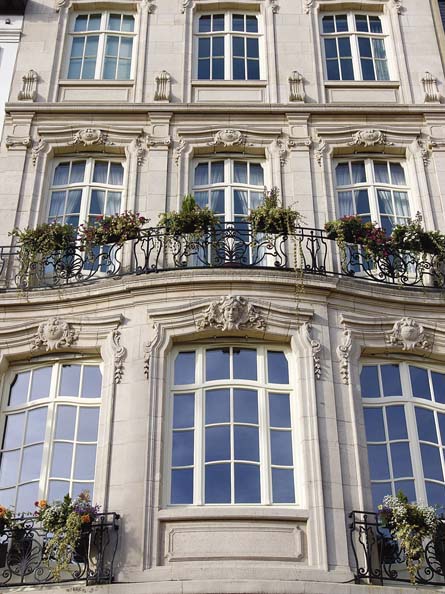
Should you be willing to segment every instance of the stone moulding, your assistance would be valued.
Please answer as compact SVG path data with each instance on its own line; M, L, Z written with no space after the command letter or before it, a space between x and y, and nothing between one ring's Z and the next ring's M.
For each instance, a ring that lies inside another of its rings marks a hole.
M37 97L37 91L38 73L31 69L27 74L22 77L22 88L18 94L18 101L30 101L34 102Z
M84 128L75 133L73 140L67 144L73 145L82 144L85 146L100 145L110 144L107 139L107 134L101 130L92 128Z
M171 76L166 70L162 70L159 74L155 76L155 86L154 101L170 101L171 91Z
M411 351L417 348L419 349L426 350L431 346L426 336L423 326L414 319L408 317L404 317L395 322L391 331L385 335L386 344L393 345L402 346L402 350L407 351Z
M78 332L71 328L69 323L57 317L52 317L40 323L38 327L37 332L33 339L31 350L36 350L44 348L47 351L51 351L65 347L71 347L78 337Z
M313 361L314 375L317 380L321 379L321 361L320 359L321 343L312 337L312 324L309 322L304 322L302 326L302 331L305 338L311 348Z
M358 131L352 135L352 141L347 144L350 146L358 146L369 147L378 145L387 146L393 145L393 143L387 141L386 136L382 131L374 129L364 129Z
M305 96L304 82L304 78L297 70L293 70L291 74L288 79L289 85L289 102L305 102L306 94Z
M216 301L211 302L205 311L202 318L197 323L197 328L201 330L211 327L224 331L243 330L241 329L252 328L263 330L266 328L266 322L262 316L257 310L254 305L250 303L243 297L234 295L223 297Z
M112 348L114 356L114 383L117 384L121 383L124 371L124 363L127 353L127 349L120 344L121 337L121 333L118 329L114 329L111 334Z
M340 359L340 374L342 381L345 385L349 385L350 374L349 367L349 359L352 346L352 339L351 330L347 328L344 328L343 333L343 340L341 344L337 348L337 353Z
M221 145L225 147L230 147L238 145L246 145L246 135L239 130L227 128L228 129L222 129L215 133L212 141L208 143L208 146L214 146Z

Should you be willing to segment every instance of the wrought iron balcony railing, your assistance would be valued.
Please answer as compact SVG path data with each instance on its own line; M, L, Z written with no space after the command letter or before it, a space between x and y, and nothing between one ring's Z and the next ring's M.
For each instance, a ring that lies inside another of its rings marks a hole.
M71 556L69 566L58 575L54 570L56 563L55 557L46 555L46 546L51 535L44 530L34 517L15 518L12 528L0 527L0 587L46 584L76 581L84 581L88 584L94 584L111 583L113 579L113 567L118 544L119 526L119 515L112 513L100 514L94 523L83 530L78 544L75 549L70 552Z
M368 582L381 585L389 581L410 583L410 578L405 561L405 556L398 543L391 535L389 531L382 526L376 513L370 512L353 511L350 515L351 521L350 528L350 537L355 563L355 579L356 583ZM422 585L445 585L445 520L441 519L435 538L424 542L424 561L419 563L415 576L416 583Z
M155 227L139 231L138 237L122 244L118 242L95 248L89 253L81 250L74 244L68 249L41 258L37 256L31 264L25 268L20 264L19 251L16 247L0 247L0 282L3 289L55 287L79 282L83 283L107 277L117 277L129 274L144 275L175 269L198 268L267 268L283 270L298 270L304 274L322 276L343 276L360 278L379 283L416 287L443 288L445 284L445 266L436 256L395 252L370 258L360 246L347 245L345 250L339 250L334 240L329 240L324 230L300 227L292 235L254 234L249 223L237 222L223 224L215 230L199 236L194 235L168 236L164 229Z

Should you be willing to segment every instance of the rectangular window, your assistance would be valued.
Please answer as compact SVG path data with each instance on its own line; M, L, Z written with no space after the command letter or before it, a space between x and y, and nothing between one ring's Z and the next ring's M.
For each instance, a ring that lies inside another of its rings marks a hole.
M327 80L341 80L350 81L354 80L383 81L390 79L385 42L387 37L383 28L383 17L375 15L344 13L346 14L326 15L321 18L322 30L322 39L325 62L325 75Z
M255 14L239 14L226 12L218 14L206 14L198 16L196 37L197 49L197 79L202 80L260 80L260 42L261 36L259 26L259 17Z
M75 17L70 35L71 39L71 44L67 78L71 79L92 80L128 80L132 78L132 61L135 43L135 19L134 15L109 12L80 14Z
M44 498L52 501L62 499L68 493L73 497L86 489L93 493L102 379L100 367L96 364L63 363L17 371L10 384L2 404L3 434L0 456L0 499L3 505L14 507L16 513L33 511L35 501Z
M268 349L264 347L213 347L185 350L175 353L173 365L172 409L172 436L170 500L171 504L293 504L296 500L292 422L292 393L289 382L288 360L284 351Z

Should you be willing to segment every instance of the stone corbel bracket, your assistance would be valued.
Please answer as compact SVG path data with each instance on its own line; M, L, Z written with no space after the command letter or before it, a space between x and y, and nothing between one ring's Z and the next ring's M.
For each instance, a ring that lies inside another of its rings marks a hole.
M127 352L126 348L122 346L120 342L121 338L121 333L118 329L114 329L111 333L112 348L114 356L114 383L119 384L122 379L124 371L124 362L126 358Z
M27 74L22 77L22 88L18 94L18 101L30 101L34 102L37 97L37 85L39 77L37 72L31 69Z
M430 72L426 71L424 76L422 77L421 82L423 87L424 97L424 103L432 103L441 104L441 95L439 91L438 84L438 79L431 74Z
M312 337L313 329L311 322L304 322L301 329L303 336L311 348L312 354L314 371L314 375L317 380L321 379L321 374L322 372L320 356L321 348L321 343Z
M289 102L305 102L306 97L304 85L304 77L295 69L288 78L289 86Z
M14 151L25 150L31 146L32 141L30 136L13 136L9 135L6 136L5 143L8 150Z

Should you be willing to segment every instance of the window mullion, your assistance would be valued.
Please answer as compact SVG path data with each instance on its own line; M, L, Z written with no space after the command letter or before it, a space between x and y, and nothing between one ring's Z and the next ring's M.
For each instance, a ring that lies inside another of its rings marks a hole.
M51 467L51 462L56 423L56 416L57 410L56 403L56 399L58 379L61 368L61 364L54 364L52 370L49 398L49 402L47 404L47 419L45 431L45 436L42 453L42 470L39 482L39 496L43 497L48 495L49 482L49 478Z

